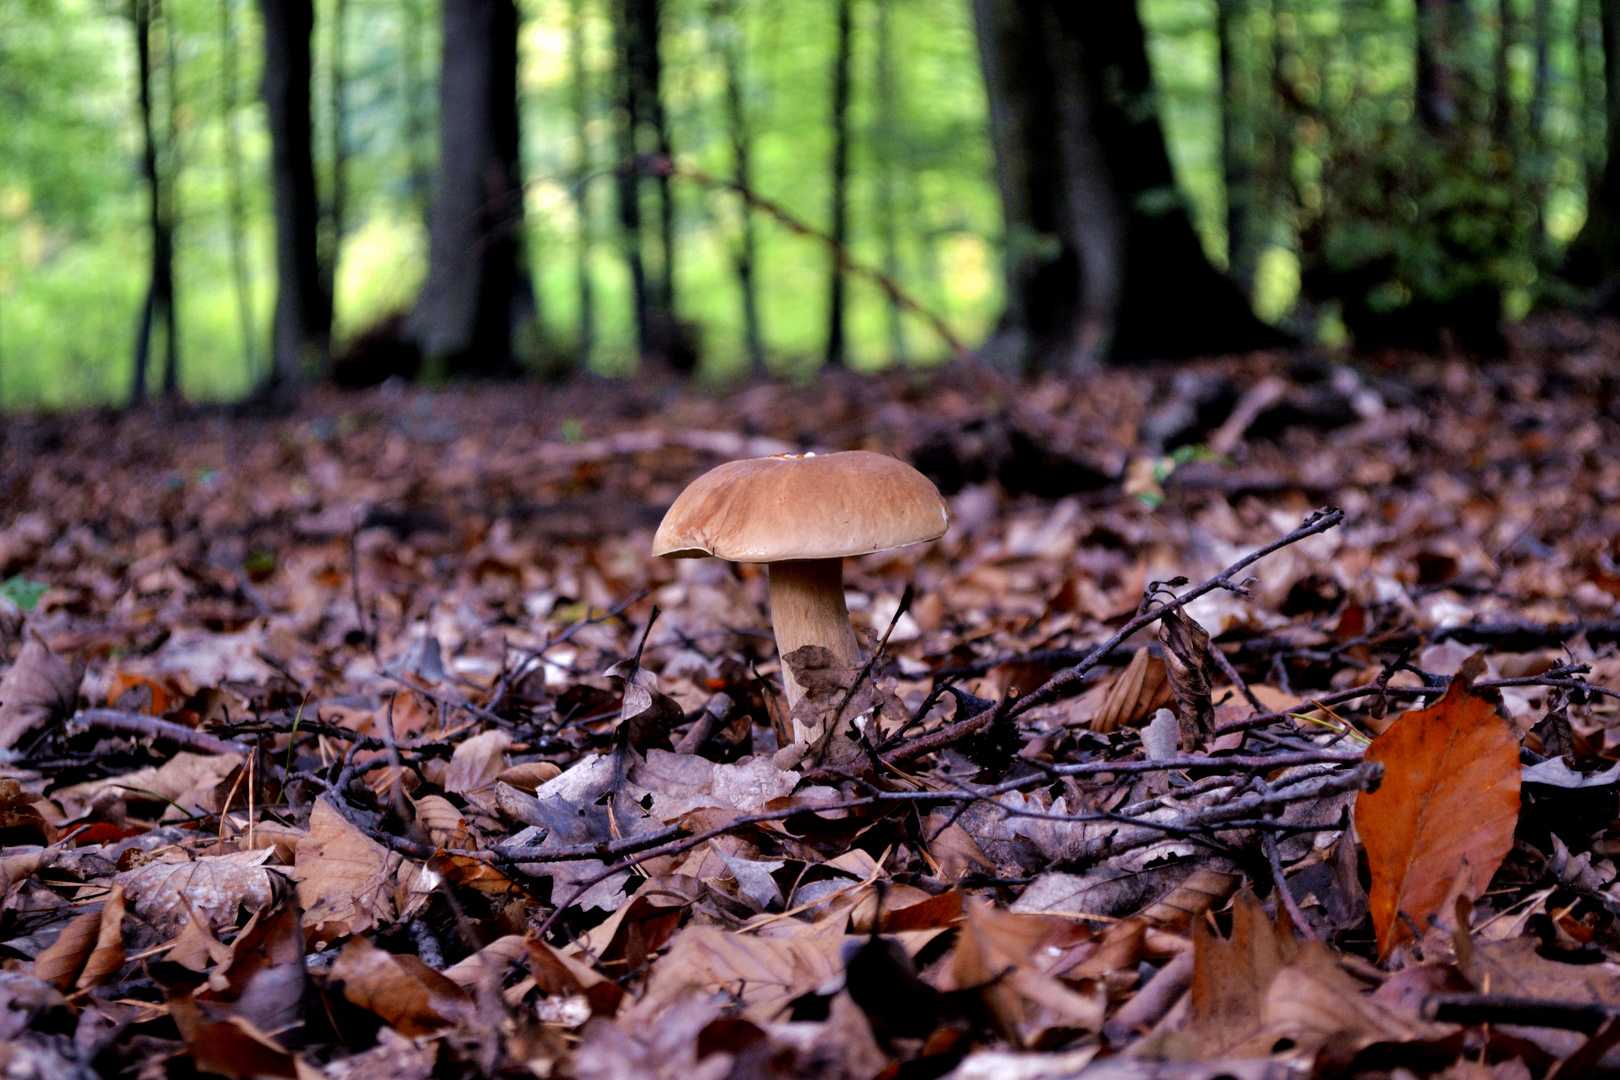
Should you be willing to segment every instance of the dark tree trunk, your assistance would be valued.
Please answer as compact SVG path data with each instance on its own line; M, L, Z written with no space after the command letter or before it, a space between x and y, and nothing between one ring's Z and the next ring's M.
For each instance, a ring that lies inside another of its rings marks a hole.
M1416 16L1416 112L1424 128L1432 135L1448 135L1463 121L1468 95L1460 45L1470 0L1418 0Z
M621 156L618 190L621 226L634 290L639 349L644 359L665 363L683 373L695 368L696 355L686 342L674 316L674 206L667 166L673 157L662 99L662 72L660 54L662 0L615 0L615 23L618 39ZM649 182L654 189L658 210L656 243L642 222L642 191Z
M347 168L347 101L345 64L346 46L347 0L333 0L329 44L329 149L330 181L320 253L322 286L328 307L335 312L335 306L341 247L346 229Z
M237 115L238 44L234 24L234 0L220 0L222 110L228 208L230 257L239 328L242 341L243 359L251 381L259 377L257 330L252 297L252 280L247 254L247 213L245 201L242 154Z
M588 366L594 347L594 294L591 267L593 233L590 211L589 189L592 171L592 157L589 136L589 82L585 62L585 25L583 0L571 0L570 15L571 110L573 114L576 158L572 186L573 199L578 217L577 263L579 363L582 368Z
M410 197L423 221L427 221L430 205L431 178L427 152L427 124L424 105L425 81L422 72L422 41L426 32L426 21L423 10L423 0L402 0L403 42L401 52L401 73L405 128L404 134L409 168L408 187Z
M1604 57L1605 129L1606 160L1600 171L1589 181L1587 219L1580 232L1570 246L1564 268L1564 276L1574 284L1594 290L1594 302L1598 307L1611 313L1620 312L1620 0L1601 0L1599 9Z
M440 103L440 163L431 215L429 275L410 320L411 333L425 356L454 374L504 375L514 370L514 339L533 323L535 303L524 259L524 217L517 100L518 12L512 0L445 0Z
M169 136L164 156L166 168L160 167L160 155L154 128L154 68L152 56L152 35L154 24L162 17L157 0L134 0L132 11L137 58L138 101L142 135L142 171L148 187L151 248L149 285L135 340L131 405L141 405L147 396L153 334L160 323L163 328L165 351L164 393L174 395L178 366L178 347L173 274L173 130L175 110L174 95L173 49L168 50ZM172 26L164 25L165 36L172 34Z
M883 272L892 282L898 282L900 273L898 201L897 194L899 171L899 94L895 81L892 17L893 0L877 0L874 84L877 110L874 142L879 166L877 209L883 254ZM891 357L897 363L905 363L908 353L901 304L891 293L887 298L888 329Z
M744 193L752 193L752 134L744 99L743 43L736 0L721 0L714 9L714 23L720 36L719 44L725 75L725 91L728 133L733 156L733 183ZM741 299L745 347L751 370L756 376L766 376L765 352L759 313L756 276L757 244L753 206L744 197L740 206L741 223L739 240L734 259Z
M1103 359L1171 358L1268 346L1284 339L1258 320L1236 287L1211 266L1200 245L1173 176L1154 102L1143 31L1133 2L1081 6L1059 0L974 0L974 12L990 101L991 127L1005 212L1006 310L985 352L994 359L1028 369L1044 366L1078 368Z
M1516 106L1512 91L1511 68L1511 52L1520 32L1515 0L1498 0L1498 33L1493 59L1492 135L1497 145L1515 158L1520 148L1516 143L1517 126Z
M832 366L842 366L845 361L845 263L848 240L847 202L849 147L850 66L852 39L852 0L837 0L836 19L836 40L831 99L832 152L830 195L830 236L832 243L825 362Z
M1262 216L1257 213L1254 168L1256 106L1251 65L1243 46L1249 39L1247 0L1219 0L1217 7L1217 28L1222 96L1222 149L1226 212L1228 264L1227 273L1245 297L1253 294L1262 237L1258 226Z
M319 217L312 148L310 44L314 17L312 0L259 0L263 20L265 57L263 87L272 142L271 177L276 223L277 296L272 338L272 365L267 389L272 397L286 399L295 389L309 368L325 362L329 346L331 309L321 287L317 240Z

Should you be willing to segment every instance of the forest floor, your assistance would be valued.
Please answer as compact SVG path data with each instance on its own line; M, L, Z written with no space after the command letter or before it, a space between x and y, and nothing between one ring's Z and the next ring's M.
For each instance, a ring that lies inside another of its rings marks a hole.
M1510 359L1481 363L1409 355L1353 365L1275 355L1021 383L971 367L705 394L652 380L312 393L289 419L153 411L7 418L0 435L0 1058L6 1076L567 1077L970 1077L1579 1076L1620 1064L1620 561L1620 329L1554 321L1523 335ZM649 557L652 529L689 480L734 457L862 448L911 460L947 493L954 521L941 541L847 562L851 616L877 661L859 671L801 669L813 692L787 713L760 566Z

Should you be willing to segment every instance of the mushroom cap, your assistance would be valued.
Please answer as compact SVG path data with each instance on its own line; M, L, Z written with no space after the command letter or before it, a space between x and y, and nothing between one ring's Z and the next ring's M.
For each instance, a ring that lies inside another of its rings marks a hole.
M948 505L931 482L909 465L885 455L860 450L819 455L786 455L735 461L718 466L692 482L673 503L654 536L652 554L667 557L716 556L730 561L762 563L857 556L934 539L944 534L949 523Z

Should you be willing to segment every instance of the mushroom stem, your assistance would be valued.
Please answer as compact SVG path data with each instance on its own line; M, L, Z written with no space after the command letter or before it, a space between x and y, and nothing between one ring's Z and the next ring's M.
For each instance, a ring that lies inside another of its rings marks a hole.
M769 565L771 616L779 654L782 658L807 644L830 649L836 664L854 668L862 662L861 652L849 620L842 582L842 558L774 562ZM805 693L784 661L782 665L782 677L790 710Z

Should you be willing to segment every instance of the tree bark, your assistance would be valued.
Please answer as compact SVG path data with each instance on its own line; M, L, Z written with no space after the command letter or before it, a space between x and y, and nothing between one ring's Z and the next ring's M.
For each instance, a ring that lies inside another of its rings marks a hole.
M899 170L899 94L895 79L892 27L893 0L877 0L877 8L874 81L877 110L875 140L879 170L877 201L878 224L882 242L884 274L892 281L898 282L900 273L898 202L897 193ZM901 304L892 294L887 297L888 331L891 357L894 362L904 364L908 353Z
M1469 0L1418 0L1416 26L1416 112L1424 128L1432 135L1440 136L1450 134L1462 121L1467 99L1464 74L1460 66L1463 60L1458 47Z
M719 47L724 68L727 124L733 159L733 182L741 192L752 192L752 133L744 100L743 42L736 0L722 0L713 9L713 23L720 36ZM745 198L740 200L740 236L734 257L742 308L745 348L751 370L757 378L768 374L759 312L756 275L757 239L753 205Z
M408 331L428 359L452 374L487 376L514 373L514 340L532 325L536 306L524 258L524 216L517 99L518 12L512 0L444 0L443 62L440 85L440 162L431 214L429 276L409 321Z
M662 98L662 71L660 55L662 0L615 0L621 115L618 195L626 255L634 287L639 349L643 358L667 364L683 374L694 369L697 356L686 341L675 317L675 256L673 195L666 166L673 156ZM652 184L658 208L656 243L642 223L642 192L647 183Z
M1605 137L1606 157L1602 168L1588 181L1587 220L1570 246L1564 266L1564 277L1575 285L1594 290L1593 301L1596 307L1611 313L1620 312L1620 0L1601 0L1599 10L1604 60Z
M138 407L146 400L153 334L160 322L163 326L165 349L164 392L172 397L177 379L178 349L173 272L173 156L174 94L173 49L168 50L169 131L162 168L154 126L154 67L152 59L152 28L164 16L156 0L134 0L132 12L137 58L137 92L142 135L142 170L149 190L149 227L151 238L149 284L135 340L131 404ZM172 26L164 25L165 36L172 34Z
M220 0L222 111L226 176L230 257L239 328L242 342L243 358L251 382L259 377L258 342L252 292L252 278L247 256L247 213L245 200L242 153L237 116L238 45L234 23L234 0Z
M591 264L593 233L590 211L589 189L592 172L592 157L589 136L589 84L585 61L585 28L583 0L570 0L570 47L571 84L570 103L574 123L575 159L572 192L578 218L576 271L578 294L578 318L579 362L582 369L588 367L594 348L594 294Z
M423 10L423 0L401 0L403 39L401 51L401 76L404 105L404 134L409 169L408 186L410 197L422 221L427 224L431 201L431 183L430 168L425 150L427 124L423 102L425 81L422 74L422 43L426 30L426 21Z
M347 172L348 168L347 134L346 47L347 0L332 0L332 20L329 32L329 106L330 126L328 131L330 180L321 252L321 279L327 305L335 313L341 247L346 229Z
M1254 167L1256 106L1251 65L1241 43L1248 41L1248 0L1217 0L1217 28L1222 96L1222 149L1226 212L1228 263L1227 274L1246 298L1253 294L1262 238L1258 226L1262 215L1256 213L1255 171Z
M276 221L277 296L272 336L272 366L266 390L273 398L284 400L295 391L308 369L325 362L329 346L331 310L321 287L317 243L319 215L313 160L310 106L311 78L310 46L314 17L312 0L259 0L264 28L265 57L263 87L272 142L271 179Z
M847 198L849 151L849 134L850 69L852 38L852 0L837 0L836 17L836 40L831 99L832 150L830 188L830 220L831 258L825 362L830 366L842 366L845 362L845 263L848 239Z
M1133 3L1080 6L1056 0L974 0L974 14L990 103L991 128L1005 215L1006 307L999 326L984 352L994 360L1023 367L1082 367L1106 359L1171 358L1278 345L1284 336L1259 321L1235 286L1213 268L1204 254L1174 180L1154 102L1143 31Z

